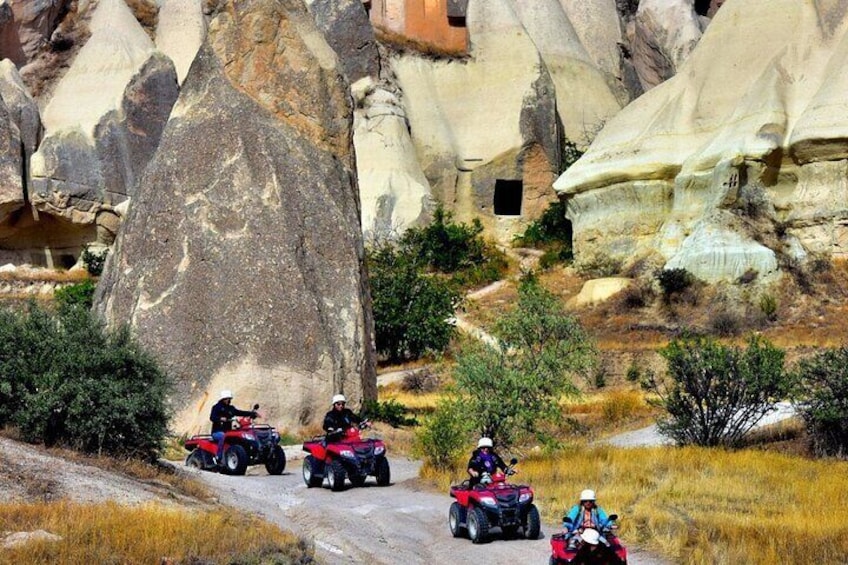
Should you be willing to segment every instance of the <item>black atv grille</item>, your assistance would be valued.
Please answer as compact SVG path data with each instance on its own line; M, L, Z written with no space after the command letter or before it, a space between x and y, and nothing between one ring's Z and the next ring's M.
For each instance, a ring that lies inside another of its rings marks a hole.
M509 493L497 493L496 496L500 506L510 506L508 507L516 506L518 502L518 494L514 492Z
M359 447L354 449L357 456L362 457L372 457L374 450L372 445L367 447Z

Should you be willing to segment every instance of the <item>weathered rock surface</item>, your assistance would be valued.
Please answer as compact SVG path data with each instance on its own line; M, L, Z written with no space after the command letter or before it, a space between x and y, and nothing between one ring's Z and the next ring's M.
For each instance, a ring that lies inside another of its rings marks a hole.
M174 62L179 83L183 82L194 59L206 35L206 24L202 9L202 0L160 0L160 5L155 43L157 48Z
M60 20L60 16L69 8L72 0L1 0L0 5L0 58L8 58L17 65L21 66L32 60L49 40Z
M848 156L848 122L838 117L845 114L844 84L848 59L848 4L837 2L797 2L793 0L733 0L725 3L678 74L635 101L608 123L587 154L556 182L555 188L568 199L577 253L599 250L630 257L659 250L671 266L686 268L709 280L732 279L751 269L766 277L775 270L781 256L803 257L811 251L840 255L846 254L846 160ZM757 49L750 49L750 37L757 37Z
M92 37L80 51L71 68L59 84L44 113L45 138L31 161L32 190L31 201L36 208L75 223L91 224L101 209L119 203L131 195L139 175L151 157L178 93L175 70L170 59L153 51L153 44L122 0L101 0L91 21Z
M376 40L365 9L361 0L308 0L307 4L316 21L318 27L338 56L345 75L351 84L364 77L376 77L379 73L379 57Z
M332 394L343 391L354 404L376 395L369 297L365 278L351 130L352 110L336 58L299 0L249 0L226 3L209 26L209 35L190 70L157 153L143 177L98 290L98 309L112 325L129 321L140 338L178 378L179 408L174 429L184 432L206 429L208 413L220 389L233 389L238 407L259 401L267 418L289 428L321 419Z

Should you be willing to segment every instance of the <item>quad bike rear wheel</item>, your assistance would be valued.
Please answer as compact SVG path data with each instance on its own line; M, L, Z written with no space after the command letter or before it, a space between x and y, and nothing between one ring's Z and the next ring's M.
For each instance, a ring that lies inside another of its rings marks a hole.
M354 473L349 475L350 480L353 486L357 487L361 487L365 485L366 479L366 475L362 475L357 473Z
M389 463L387 459L381 456L376 459L376 478L378 486L385 486L389 485L391 476Z
M449 511L449 525L451 533L454 538L463 537L466 533L465 528L461 527L462 506L457 502L453 502Z
M188 467L200 470L206 469L206 459L204 456L205 452L199 448L195 448L187 457L185 463Z
M489 521L484 511L476 506L468 509L467 528L469 537L473 543L480 543L486 540L489 530Z
M318 463L312 455L307 455L304 459L302 470L303 479L308 489L309 488L320 487L323 481L323 477L315 472L317 463Z
M224 452L224 469L227 474L234 475L244 475L248 465L248 457L244 448L239 445L232 445Z
M327 472L328 482L332 491L340 491L344 488L344 484L346 473L343 465L340 461L336 460L328 465Z
M285 469L286 465L286 460L285 453L282 447L278 445L274 445L265 463L266 470L271 475L281 475Z

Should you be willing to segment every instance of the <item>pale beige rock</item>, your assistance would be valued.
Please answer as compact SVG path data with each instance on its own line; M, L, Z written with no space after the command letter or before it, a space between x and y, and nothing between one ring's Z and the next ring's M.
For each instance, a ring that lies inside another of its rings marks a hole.
M155 43L157 48L172 59L175 65L179 82L181 85L189 69L206 34L206 25L202 10L202 0L160 0L160 6Z
M646 91L674 75L685 61L700 39L702 34L698 15L695 10L692 0L641 0L632 25L628 31L634 65L643 88Z
M731 279L752 268L765 278L777 267L773 250L756 243L753 231L788 220L784 227L806 248L840 249L841 231L837 230L845 216L843 181L837 182L842 165L808 168L814 161L846 159L846 103L839 98L844 91L848 3L786 0L732 0L724 4L677 75L633 102L607 124L585 156L556 181L554 189L569 199L570 216L574 224L577 254L592 248L621 249L623 254L659 251L674 265L690 269L706 280ZM660 205L652 195L652 212L641 222L642 208L628 214L633 191L640 190L640 184L667 194L670 202ZM759 193L764 201L760 221L741 221L747 203ZM621 244L626 235L620 225L628 223L637 235L629 246ZM598 219L607 216L618 219L604 226ZM751 48L750 37L757 37L756 49ZM658 227L664 209L670 212Z
M61 536L42 530L24 532L16 532L6 535L2 540L2 547L7 549L19 547L34 542L57 542L63 539Z
M565 13L581 44L597 68L612 76L618 76L620 72L620 58L619 44L623 41L621 25L617 11L615 0L559 0Z
M622 277L609 277L607 278L593 279L585 282L579 293L567 302L568 308L573 308L597 304L604 302L628 287L632 283L631 279Z

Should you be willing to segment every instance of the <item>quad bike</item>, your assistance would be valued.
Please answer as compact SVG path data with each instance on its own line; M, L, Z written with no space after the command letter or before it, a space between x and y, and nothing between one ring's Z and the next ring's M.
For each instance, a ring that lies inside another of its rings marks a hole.
M540 534L540 517L537 507L533 504L534 492L529 486L506 483L506 476L514 474L513 468L518 460L512 459L505 473L483 474L479 484L471 487L468 480L450 487L450 496L456 499L452 504L449 511L449 526L453 537L460 537L466 535L475 543L483 542L488 538L491 527L499 527L505 536L513 538L520 528L527 539L537 539Z
M263 424L255 424L252 417L235 417L231 423L232 429L225 432L223 459L220 466L216 460L218 445L211 435L196 435L186 440L184 446L190 452L186 459L186 465L203 470L218 470L229 475L244 475L249 465L264 464L268 473L272 475L281 475L285 469L286 461L284 450L280 445L280 435L274 427ZM253 406L254 411L258 410L259 404Z
M308 488L321 486L326 478L332 491L342 491L347 476L353 486L363 486L368 475L374 476L378 486L387 486L390 481L390 467L386 455L386 447L382 440L361 437L360 431L369 425L367 420L345 430L339 429L324 436L319 436L304 442L303 450L309 453L303 460L303 479Z
M611 514L606 522L597 531L593 538L598 538L598 543L593 545L583 541L581 537L576 538L576 543L569 544L569 533L559 533L551 536L552 554L549 561L549 565L578 565L627 565L627 550L613 533L617 527L613 522L619 517L615 514ZM588 528L584 533L593 534Z

